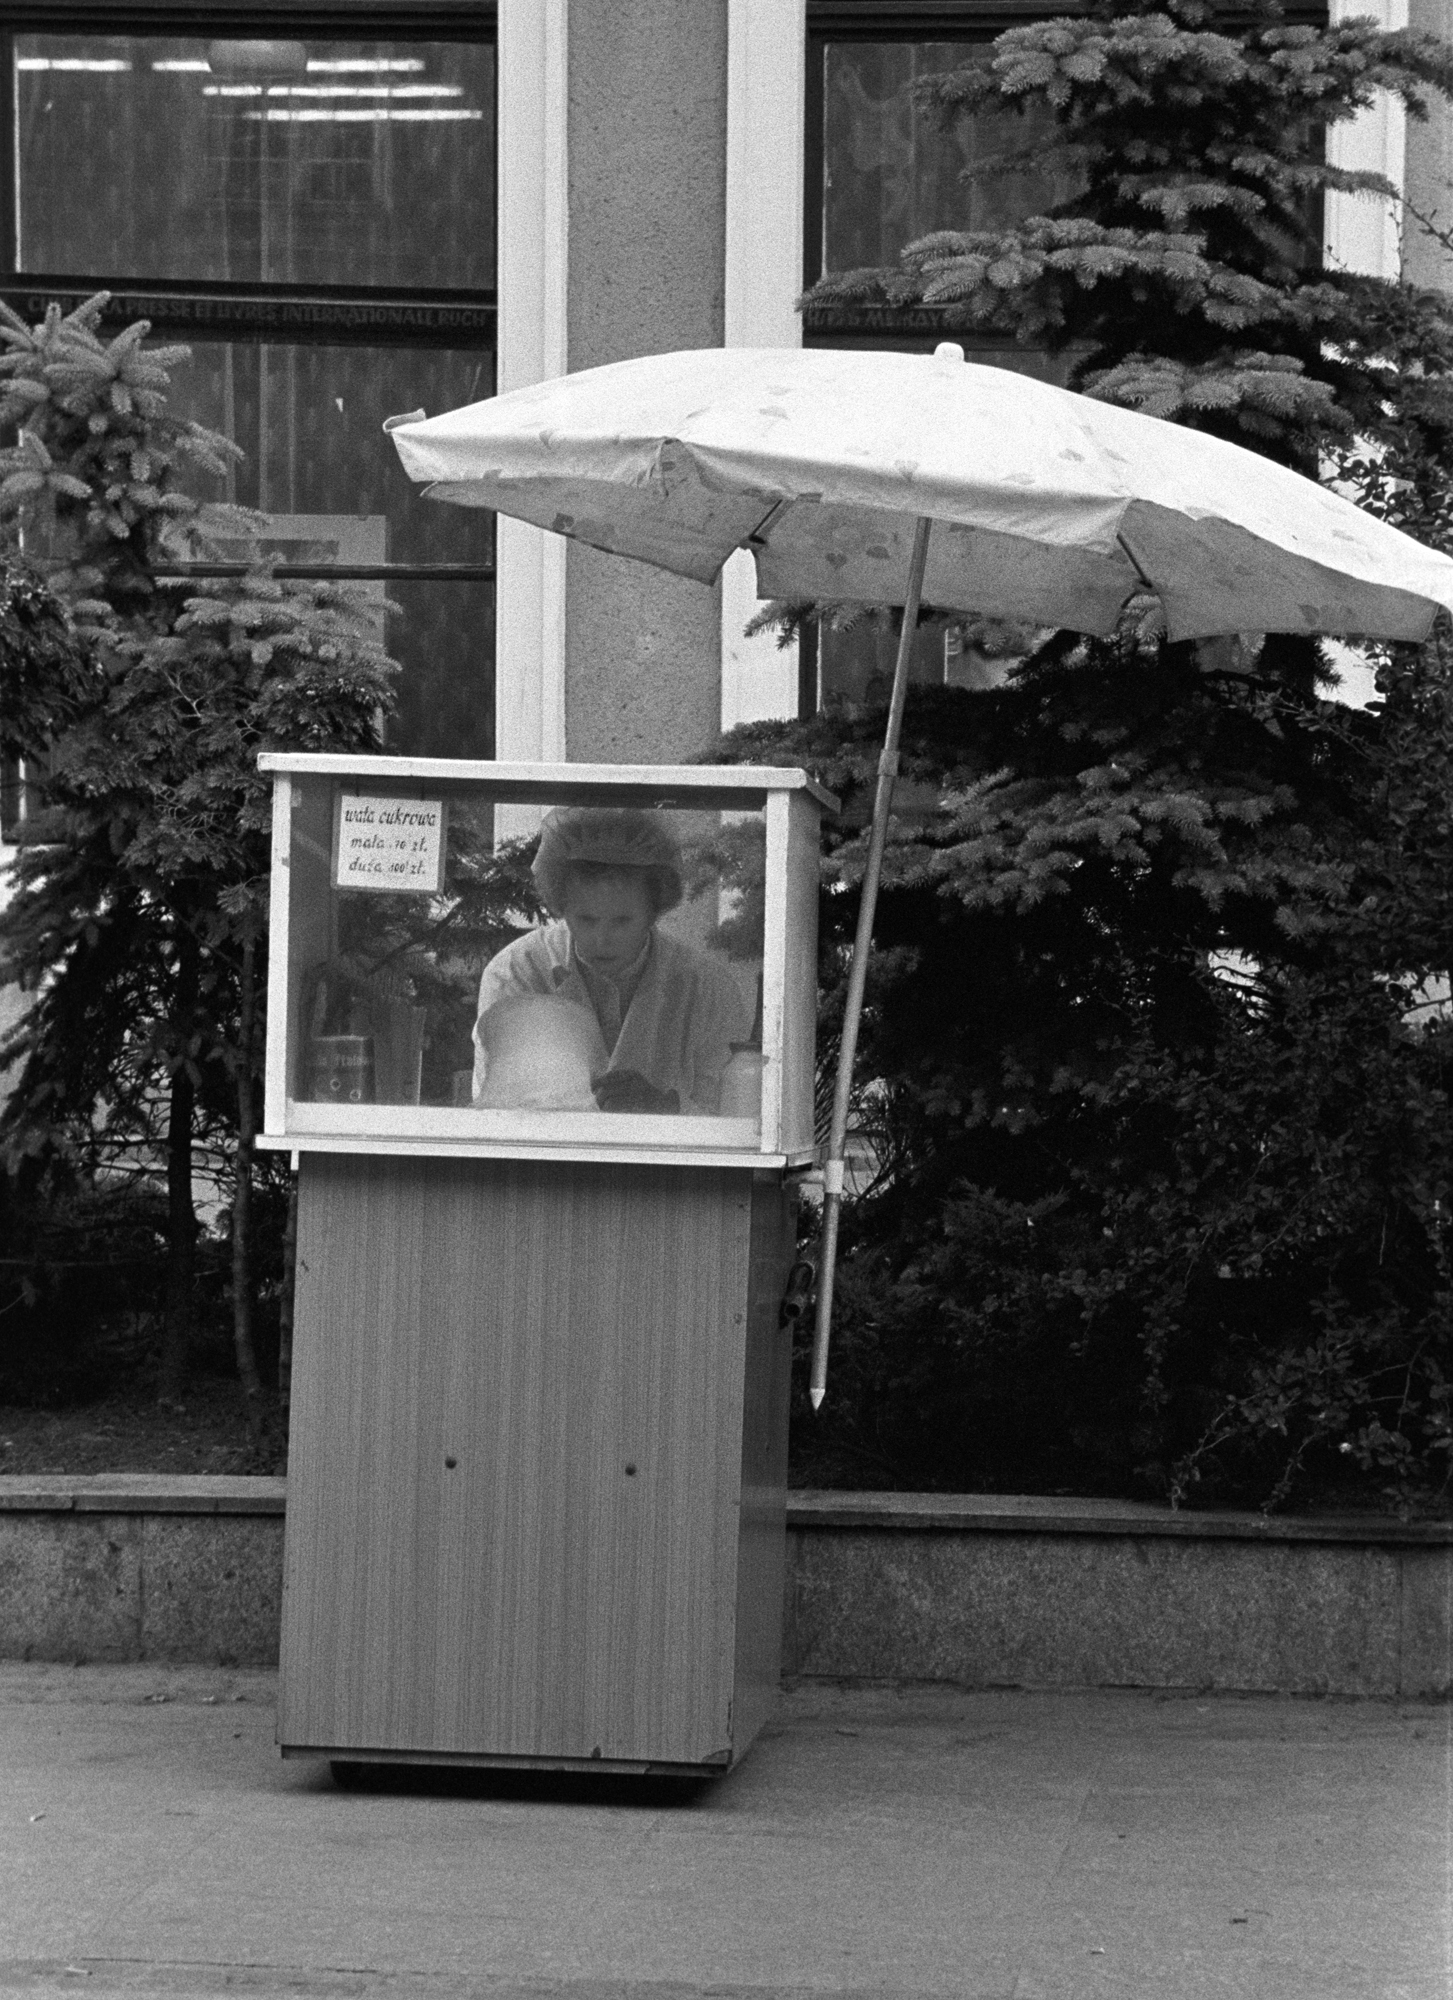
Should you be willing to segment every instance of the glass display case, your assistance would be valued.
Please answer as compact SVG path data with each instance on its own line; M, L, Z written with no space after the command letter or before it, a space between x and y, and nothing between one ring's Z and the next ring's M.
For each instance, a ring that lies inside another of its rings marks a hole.
M738 1760L770 1715L780 1675L791 1322L782 1309L797 1245L797 1168L812 1160L819 818L829 799L799 770L505 764L346 755L267 755L275 786L265 1145L291 1150L297 1170L297 1249L278 1739L284 1755L328 1755L336 1764L415 1761L711 1776Z
M753 767L530 765L323 754L267 754L274 804L266 1113L260 1143L293 1151L397 1153L790 1167L812 1159L818 819L835 802L800 770Z

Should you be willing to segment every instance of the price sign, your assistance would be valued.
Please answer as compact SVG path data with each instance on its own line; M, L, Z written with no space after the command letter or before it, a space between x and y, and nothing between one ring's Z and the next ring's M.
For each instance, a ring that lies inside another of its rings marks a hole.
M339 798L335 845L334 883L337 888L398 893L436 894L443 888L445 801L343 794Z

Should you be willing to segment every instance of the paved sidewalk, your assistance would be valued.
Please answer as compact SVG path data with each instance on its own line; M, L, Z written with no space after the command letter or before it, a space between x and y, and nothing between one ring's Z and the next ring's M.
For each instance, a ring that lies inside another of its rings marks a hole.
M582 1781L436 1781L431 1791L339 1792L321 1760L279 1761L272 1744L274 1679L268 1673L134 1667L0 1666L0 1995L359 1996L364 2000L560 1995L562 2000L749 2000L831 1994L863 2000L1242 2000L1448 2000L1453 1991L1449 1914L1449 1710L1224 1696L797 1691L737 1773L693 1793Z

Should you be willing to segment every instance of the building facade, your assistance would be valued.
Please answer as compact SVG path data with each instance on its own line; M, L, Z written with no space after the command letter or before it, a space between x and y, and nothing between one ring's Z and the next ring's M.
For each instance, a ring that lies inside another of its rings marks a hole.
M986 120L945 133L913 111L912 78L959 61L1013 22L1056 11L1034 0L561 0L316 0L304 7L267 0L0 0L0 90L9 124L0 215L0 294L24 317L108 289L108 325L142 317L193 351L173 372L177 406L234 436L246 454L227 494L263 510L288 567L339 570L377 591L390 647L403 664L396 747L442 755L672 761L700 754L723 724L810 709L824 691L853 691L875 667L874 635L829 640L808 658L742 630L757 608L749 560L738 555L712 590L621 563L521 525L424 502L403 477L380 429L384 417L421 406L431 413L552 375L636 355L707 345L932 344L933 329L876 327L872 315L799 314L802 287L825 271L884 261L927 228L1025 213L1046 198L1042 180L966 195L961 171L997 140ZM1407 205L1332 197L1324 221L1329 262L1449 286L1453 257L1412 216L1453 212L1453 127L1445 114L1418 125L1384 102L1332 140L1343 163L1380 167L1407 193ZM1332 0L1337 9L1450 33L1453 0ZM953 649L932 631L920 643L918 673L954 677ZM1034 357L985 344L983 358L1034 367Z

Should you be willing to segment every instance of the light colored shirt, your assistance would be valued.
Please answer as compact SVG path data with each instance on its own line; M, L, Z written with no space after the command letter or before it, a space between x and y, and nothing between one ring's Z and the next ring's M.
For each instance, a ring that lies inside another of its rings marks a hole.
M584 982L608 1051L614 1049L630 1006L650 958L654 931L636 958L616 978L586 965L572 949L571 963Z
M614 982L579 965L566 923L559 920L514 941L487 963L481 979L475 1035L475 1094L482 1089L486 1063L478 1024L497 1001L518 994L556 994L589 1008L599 1022L610 1056L609 1069L637 1071L659 1090L676 1090L683 1112L714 1114L719 1106L721 1077L734 1043L747 1040L750 1019L735 979L722 961L707 952L654 928L644 954Z

